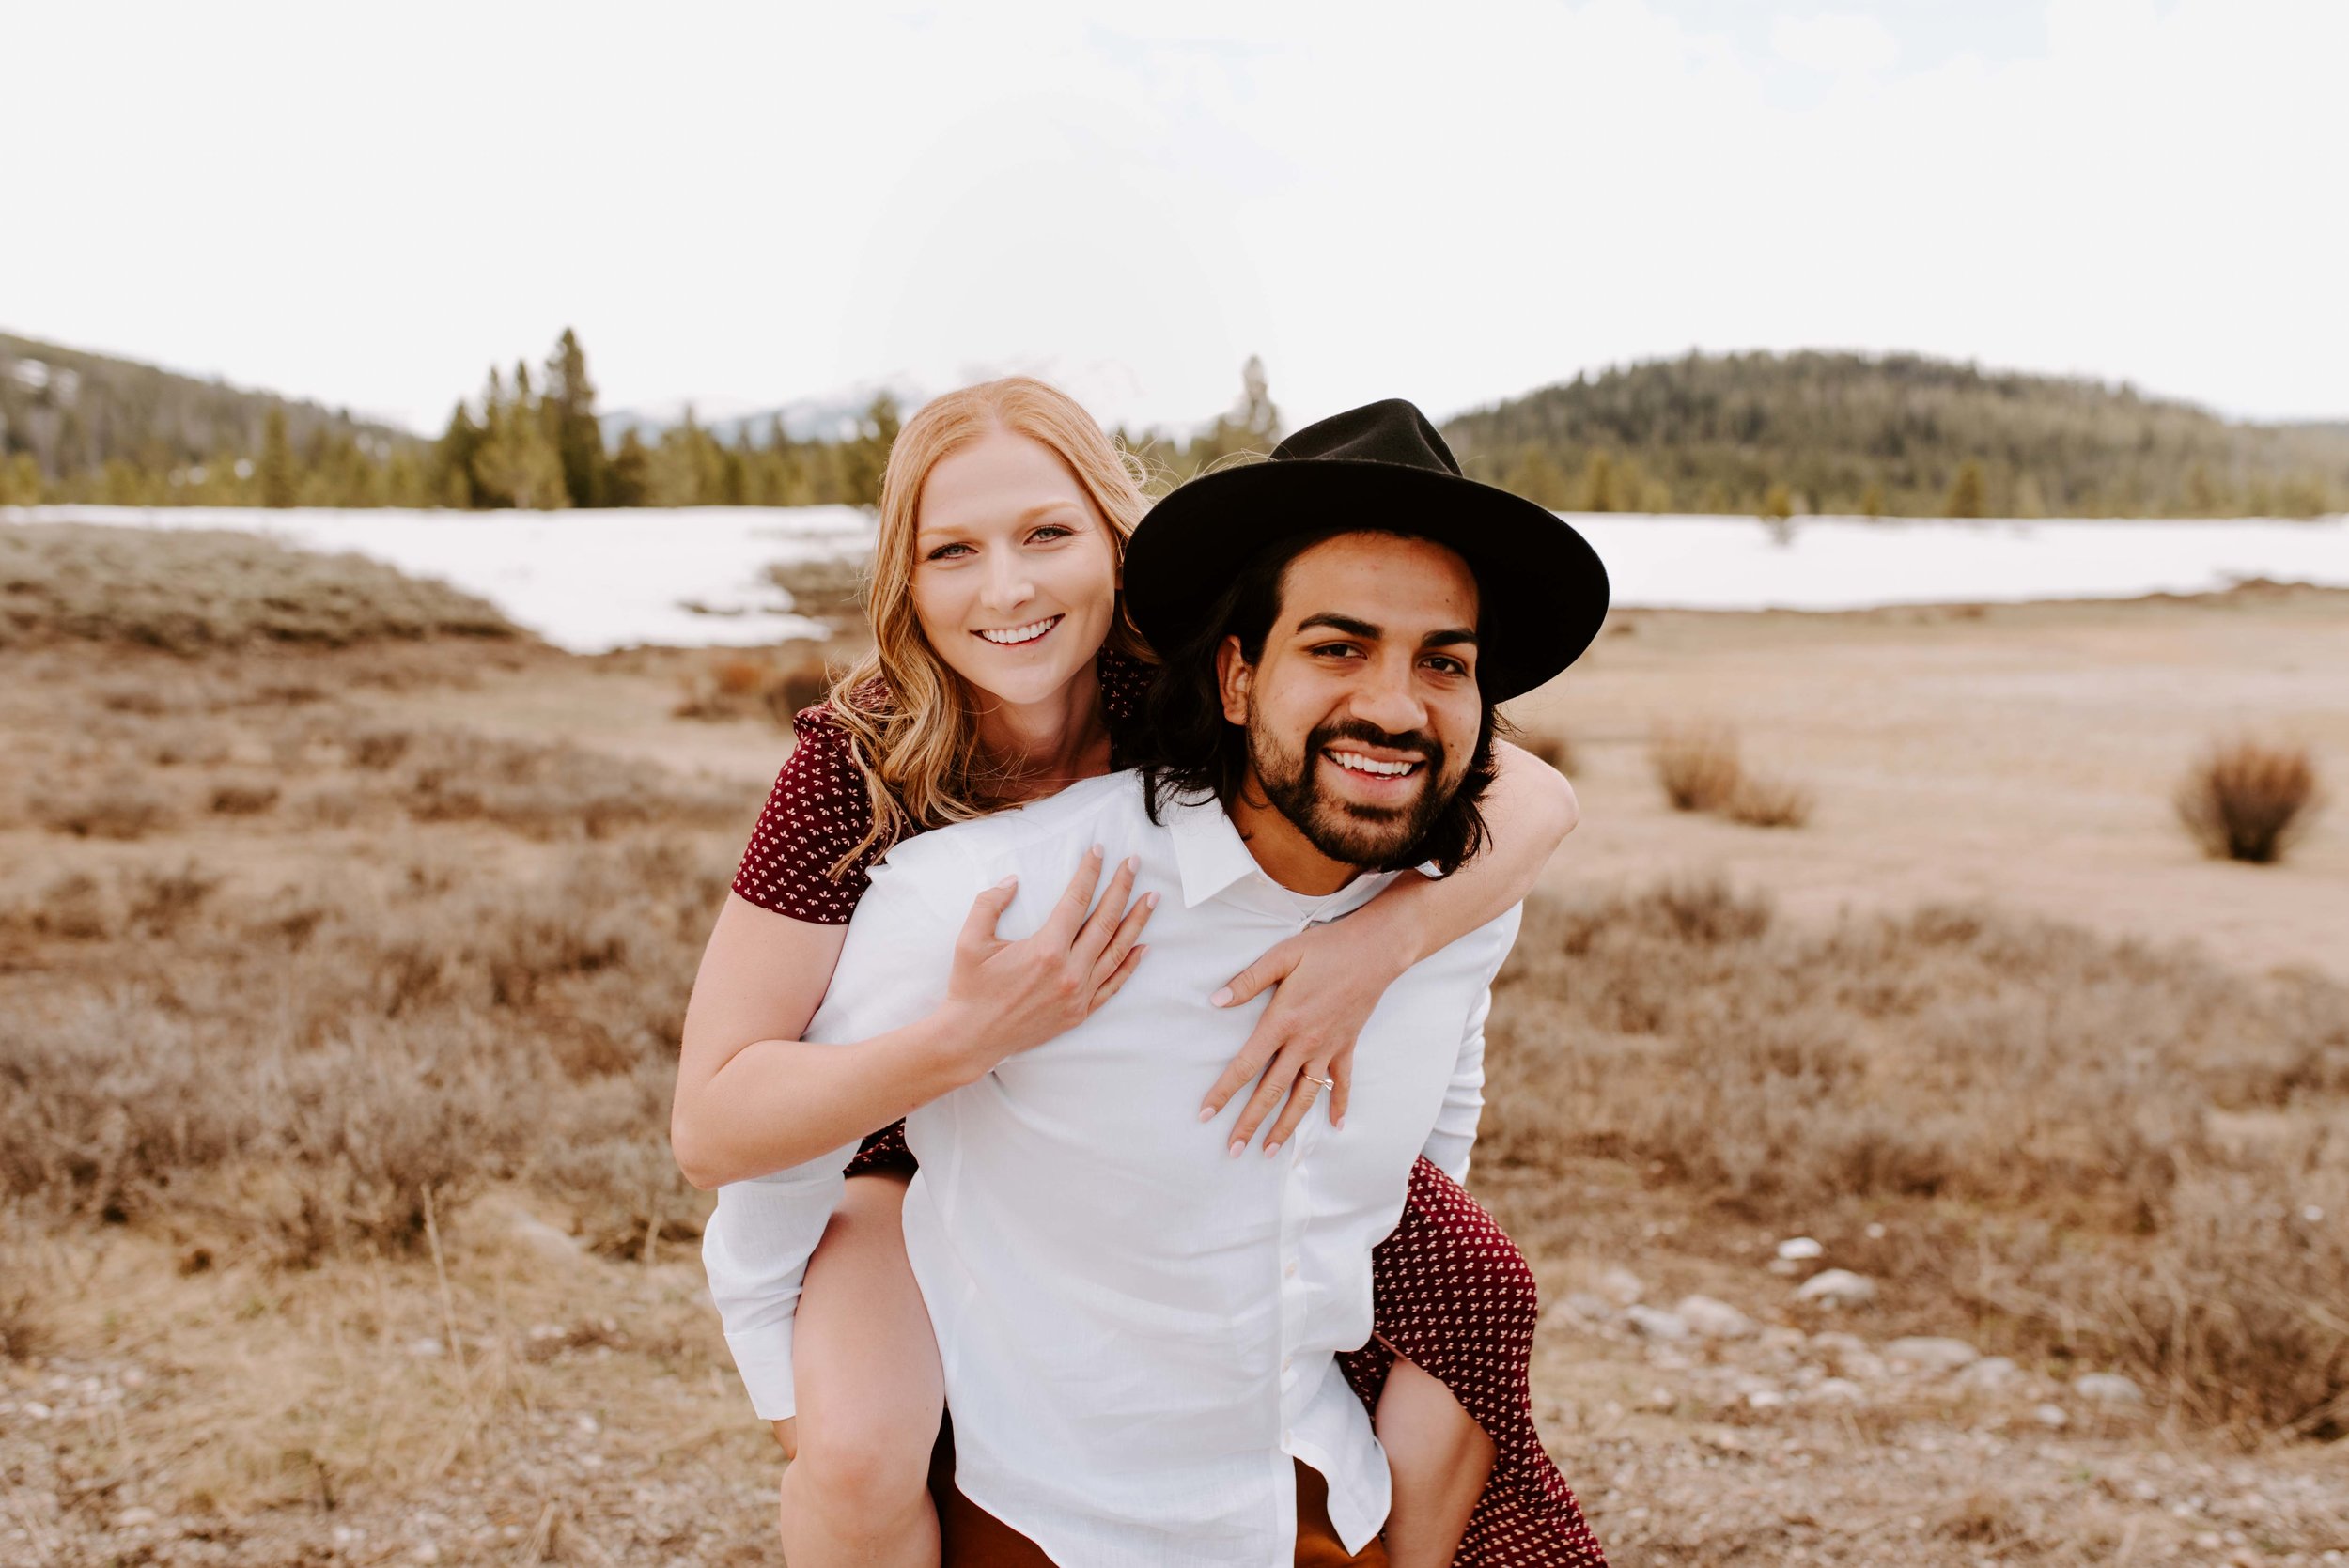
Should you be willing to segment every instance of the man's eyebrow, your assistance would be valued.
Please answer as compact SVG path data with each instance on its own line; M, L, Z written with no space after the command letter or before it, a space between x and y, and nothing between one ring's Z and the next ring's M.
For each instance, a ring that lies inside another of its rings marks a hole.
M1305 617L1298 623L1297 630L1300 632L1318 627L1326 627L1348 635L1370 641L1378 641L1383 635L1382 629L1375 625L1333 612L1321 612Z
M1322 612L1305 617L1297 625L1299 633L1314 628L1327 628L1367 641L1380 641L1384 634L1382 629L1373 624L1334 612ZM1479 640L1474 629L1455 628L1432 631L1421 639L1421 647L1478 645Z

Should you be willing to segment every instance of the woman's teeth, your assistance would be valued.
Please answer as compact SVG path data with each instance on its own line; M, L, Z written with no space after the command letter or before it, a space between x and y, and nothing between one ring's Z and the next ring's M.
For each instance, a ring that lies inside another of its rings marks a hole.
M1034 641L1050 630L1062 617L1056 615L1018 628L997 630L979 630L976 634L992 643L1004 645L1014 645Z
M1414 761L1382 761L1357 753L1333 750L1327 753L1330 759L1350 770L1383 777L1397 777L1408 775L1422 765Z

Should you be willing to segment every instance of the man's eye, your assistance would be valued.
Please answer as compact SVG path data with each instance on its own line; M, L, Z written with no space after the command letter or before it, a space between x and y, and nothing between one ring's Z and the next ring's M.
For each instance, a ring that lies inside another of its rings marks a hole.
M1427 661L1430 667L1442 674L1465 675L1468 672L1467 667L1461 660L1446 656L1433 656Z
M1351 644L1323 644L1311 650L1315 656L1331 657L1356 657L1360 651Z

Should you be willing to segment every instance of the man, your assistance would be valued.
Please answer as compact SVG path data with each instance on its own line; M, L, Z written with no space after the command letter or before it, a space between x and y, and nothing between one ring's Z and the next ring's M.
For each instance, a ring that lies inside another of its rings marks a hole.
M1589 643L1605 607L1604 573L1579 536L1549 514L1462 478L1439 437L1410 405L1391 401L1300 430L1268 463L1195 480L1159 506L1130 542L1125 567L1129 613L1169 661L1152 693L1143 763L1015 812L938 830L899 845L864 894L810 1040L864 1039L933 1009L972 898L1012 875L1023 890L1002 919L1006 936L1034 927L1090 845L1140 862L1136 888L1161 892L1145 964L1085 1023L912 1113L907 1140L922 1164L903 1205L907 1250L938 1336L955 1436L957 1492L946 1515L948 1561L1057 1562L1073 1568L1376 1560L1389 1477L1367 1416L1333 1359L1371 1335L1371 1249L1395 1226L1417 1156L1464 1175L1481 1099L1482 1032L1490 982L1516 934L1516 910L1422 962L1391 987L1357 1042L1353 1101L1342 1132L1313 1115L1270 1157L1231 1158L1229 1128L1166 1113L1211 1079L1249 1034L1254 1008L1215 1009L1206 993L1280 938L1358 908L1406 867L1455 868L1479 848L1497 702L1553 675ZM762 1354L757 1336L794 1280L712 1265L712 1283L747 1378L787 1377L787 1354ZM828 1214L839 1182L837 1158L770 1179L770 1198Z

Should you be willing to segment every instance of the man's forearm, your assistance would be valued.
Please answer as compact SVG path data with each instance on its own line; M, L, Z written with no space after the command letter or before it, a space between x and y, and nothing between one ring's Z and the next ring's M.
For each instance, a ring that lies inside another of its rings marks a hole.
M707 1188L790 1168L887 1126L915 1109L982 1076L986 1068L972 1051L959 1014L942 1007L912 1023L864 1041L843 1045L776 1039L754 1042L733 1056L699 1093L690 1139L677 1150L679 1164L694 1186Z

